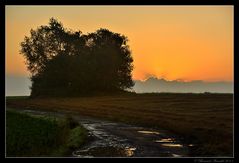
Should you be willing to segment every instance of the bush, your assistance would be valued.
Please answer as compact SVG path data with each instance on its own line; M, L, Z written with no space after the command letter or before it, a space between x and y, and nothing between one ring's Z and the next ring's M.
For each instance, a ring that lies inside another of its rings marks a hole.
M84 143L87 137L86 130L80 126L77 127L71 130L70 134L68 138L67 143L68 148L73 149L75 149L81 147Z

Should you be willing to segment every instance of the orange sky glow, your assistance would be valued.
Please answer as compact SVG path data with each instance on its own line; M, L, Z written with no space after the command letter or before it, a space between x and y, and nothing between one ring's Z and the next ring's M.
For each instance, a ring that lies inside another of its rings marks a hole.
M180 80L189 81L193 80L216 81L233 81L233 6L6 6L6 74L27 76L29 73L26 68L23 56L19 54L20 48L20 42L23 41L25 35L29 37L30 29L35 29L41 25L46 25L51 17L56 18L63 23L64 27L74 30L80 30L84 33L93 32L100 28L106 28L112 31L126 35L129 40L129 44L134 60L133 79L142 80L152 76L169 80Z

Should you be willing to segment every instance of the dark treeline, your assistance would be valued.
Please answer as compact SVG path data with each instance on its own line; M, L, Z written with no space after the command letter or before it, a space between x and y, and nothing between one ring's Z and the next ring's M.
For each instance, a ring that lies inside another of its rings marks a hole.
M46 26L40 26L35 30L31 30L29 37L25 36L24 40L21 44L21 54L25 57L28 70L31 72L31 82L32 80L31 93L31 97L46 96L67 96L84 95L100 93L111 93L120 92L132 87L134 85L131 74L133 67L133 59L127 43L127 37L118 33L112 32L106 29L100 29L93 33L84 34L80 31L75 31L67 30L60 22L53 18L51 18L49 24Z

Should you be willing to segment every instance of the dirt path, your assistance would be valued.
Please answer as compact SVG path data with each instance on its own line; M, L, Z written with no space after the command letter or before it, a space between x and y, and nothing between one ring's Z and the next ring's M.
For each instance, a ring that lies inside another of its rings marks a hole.
M26 110L18 110L28 113L38 115L47 115L61 117L66 115L66 114L70 115L87 129L88 129L90 134L94 139L88 144L79 150L73 151L72 156L75 157L183 157L188 156L188 149L187 145L184 145L177 136L168 133L167 131L136 126L126 124L100 120L88 117L83 117L73 113L65 112L50 112L46 111Z

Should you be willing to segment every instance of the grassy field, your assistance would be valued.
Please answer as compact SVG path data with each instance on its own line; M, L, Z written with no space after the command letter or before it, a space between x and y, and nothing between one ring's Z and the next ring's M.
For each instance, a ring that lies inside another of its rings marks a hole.
M40 117L32 116L25 114L13 111L6 111L6 141L7 157L31 157L46 156L50 157L61 156L66 156L70 155L72 150L84 144L87 140L87 131L78 124L69 118L63 119L55 119L48 117Z
M184 141L189 144L194 144L194 146L190 148L191 156L232 156L233 152L233 94L171 94L163 93L161 94L137 94L113 96L88 97L70 98L58 98L36 99L7 99L7 106L18 108L27 108L47 110L67 110L76 112L82 115L90 116L105 119L150 127L161 128L168 130L184 137Z

